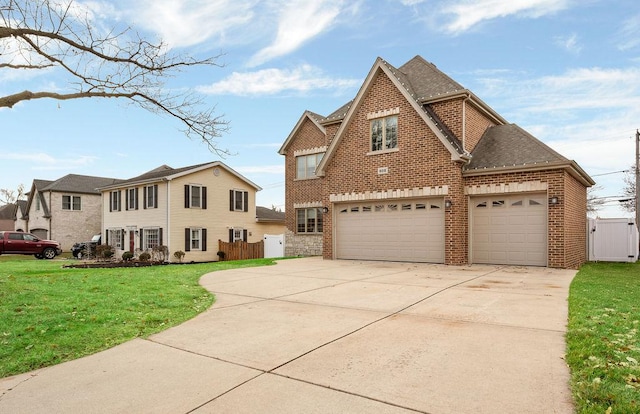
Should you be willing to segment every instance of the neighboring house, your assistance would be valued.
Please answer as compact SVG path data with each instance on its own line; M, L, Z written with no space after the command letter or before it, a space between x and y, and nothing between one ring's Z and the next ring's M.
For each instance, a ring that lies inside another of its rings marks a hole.
M0 231L14 231L15 210L16 212L17 205L13 203L7 204L0 206Z
M169 260L175 260L173 255L177 251L186 252L183 261L206 261L217 260L218 240L229 241L243 240L248 241L251 236L260 236L256 222L256 194L261 188L221 162L213 162L174 169L165 165L134 178L101 188L103 204L103 221L102 226L105 242L113 246L118 257L125 251L133 252L152 251L153 247L161 245L168 248Z
M258 225L257 236L249 240L252 242L262 240L265 234L274 235L279 235L284 234L286 230L285 219L285 213L269 208L258 206L256 208L256 222Z
M76 241L89 241L93 235L100 233L101 225L101 194L96 188L119 181L111 178L69 174L55 181L35 179L32 184L22 217L17 217L15 228L21 227L25 231L44 239L52 239L59 242L63 250L68 251Z
M576 268L586 261L586 188L595 183L575 162L562 156L516 125L510 124L480 99L419 55L397 68L378 57L354 100L325 117L307 111L301 117L279 151L286 159L286 256L321 254L327 259L391 260L456 264L478 263L546 266L564 268Z

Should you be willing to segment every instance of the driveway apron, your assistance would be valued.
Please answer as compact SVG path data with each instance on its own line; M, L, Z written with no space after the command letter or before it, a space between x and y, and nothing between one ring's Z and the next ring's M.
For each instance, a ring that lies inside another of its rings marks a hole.
M494 266L446 266L429 264L324 260L320 258L280 260L276 265L210 273L202 277L201 284L217 296L214 306L190 321L146 339L138 339L88 357L25 374L0 380L0 412L15 413L191 413L512 413L573 413L568 369L564 360L568 287L576 271L542 268Z

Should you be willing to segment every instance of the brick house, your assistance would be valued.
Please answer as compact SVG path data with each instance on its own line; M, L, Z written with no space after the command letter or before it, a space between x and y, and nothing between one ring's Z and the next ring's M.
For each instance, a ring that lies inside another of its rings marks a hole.
M564 157L516 125L509 123L475 95L418 55L397 69L378 57L355 98L328 116L321 116L309 111L304 112L278 152L285 156L286 186L286 232L285 255L323 255L325 259L391 260L454 264L481 263L577 268L586 261L586 189L595 183L575 162Z
M58 241L64 251L69 251L75 242L90 240L94 234L100 234L101 224L101 194L96 188L116 182L118 180L111 178L69 174L54 181L35 179L28 194L24 211L20 210L16 218L15 229L30 232L43 239L52 239Z

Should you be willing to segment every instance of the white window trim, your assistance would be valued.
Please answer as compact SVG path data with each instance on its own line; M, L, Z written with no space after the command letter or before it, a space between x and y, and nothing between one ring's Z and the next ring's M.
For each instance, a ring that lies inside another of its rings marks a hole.
M316 174L317 167L320 163L324 157L325 152L315 152L313 153L296 155L295 158L295 181L315 179L320 178ZM306 165L306 161L310 156L314 156L316 160L316 165L313 174L310 176L306 176L307 169L305 164L305 177L298 177L298 163L299 159L304 158ZM322 155L319 161L318 159L318 155Z
M369 155L380 154L394 152L399 150L398 135L398 124L399 122L397 114L389 114L388 116L378 117L374 117L369 119L369 145L370 151L366 153ZM383 123L382 128L383 133L382 138L382 149L378 150L372 150L371 148L373 143L372 140L372 122L375 120L382 120ZM387 120L393 117L397 118L396 119L396 146L392 148L387 148L387 142L386 129Z
M189 207L191 208L198 209L202 209L203 199L202 192L204 185L198 184L189 184ZM193 204L193 188L195 187L199 188L199 204L201 205L195 206Z
M65 211L82 211L82 205L81 196L76 196L65 194L62 197L62 210ZM70 201L68 209L64 208L64 199L65 197L69 197ZM80 208L75 210L74 206L75 204L73 200L77 198L79 200Z
M244 203L245 202L244 198L244 194L246 190L233 189L233 201L234 211L244 212ZM238 193L241 201L240 205L241 203L239 210L237 207L237 203L238 197L237 199ZM247 195L248 197L248 192Z
M243 241L243 236L244 228L235 228L234 226L233 231L233 242L238 241ZM239 237L236 237L236 232L240 233L239 234Z
M190 228L189 246L191 251L202 251L202 232L203 228ZM199 237L197 238L198 242L198 247L193 247L193 241L195 240L193 237L193 233L194 231L198 231L198 235Z
M149 251L153 248L148 246L147 232L150 231L154 230L158 233L156 233L158 241L157 246L161 246L160 238L159 240L160 235L159 233L160 227L144 227L140 229L142 232L143 238L142 236L143 246L140 248L144 251Z

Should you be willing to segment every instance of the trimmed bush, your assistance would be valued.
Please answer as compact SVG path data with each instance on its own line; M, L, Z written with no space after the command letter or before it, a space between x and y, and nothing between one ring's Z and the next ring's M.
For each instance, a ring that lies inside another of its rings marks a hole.
M148 262L151 258L151 254L148 253L148 252L144 252L139 255L139 260L143 262Z

